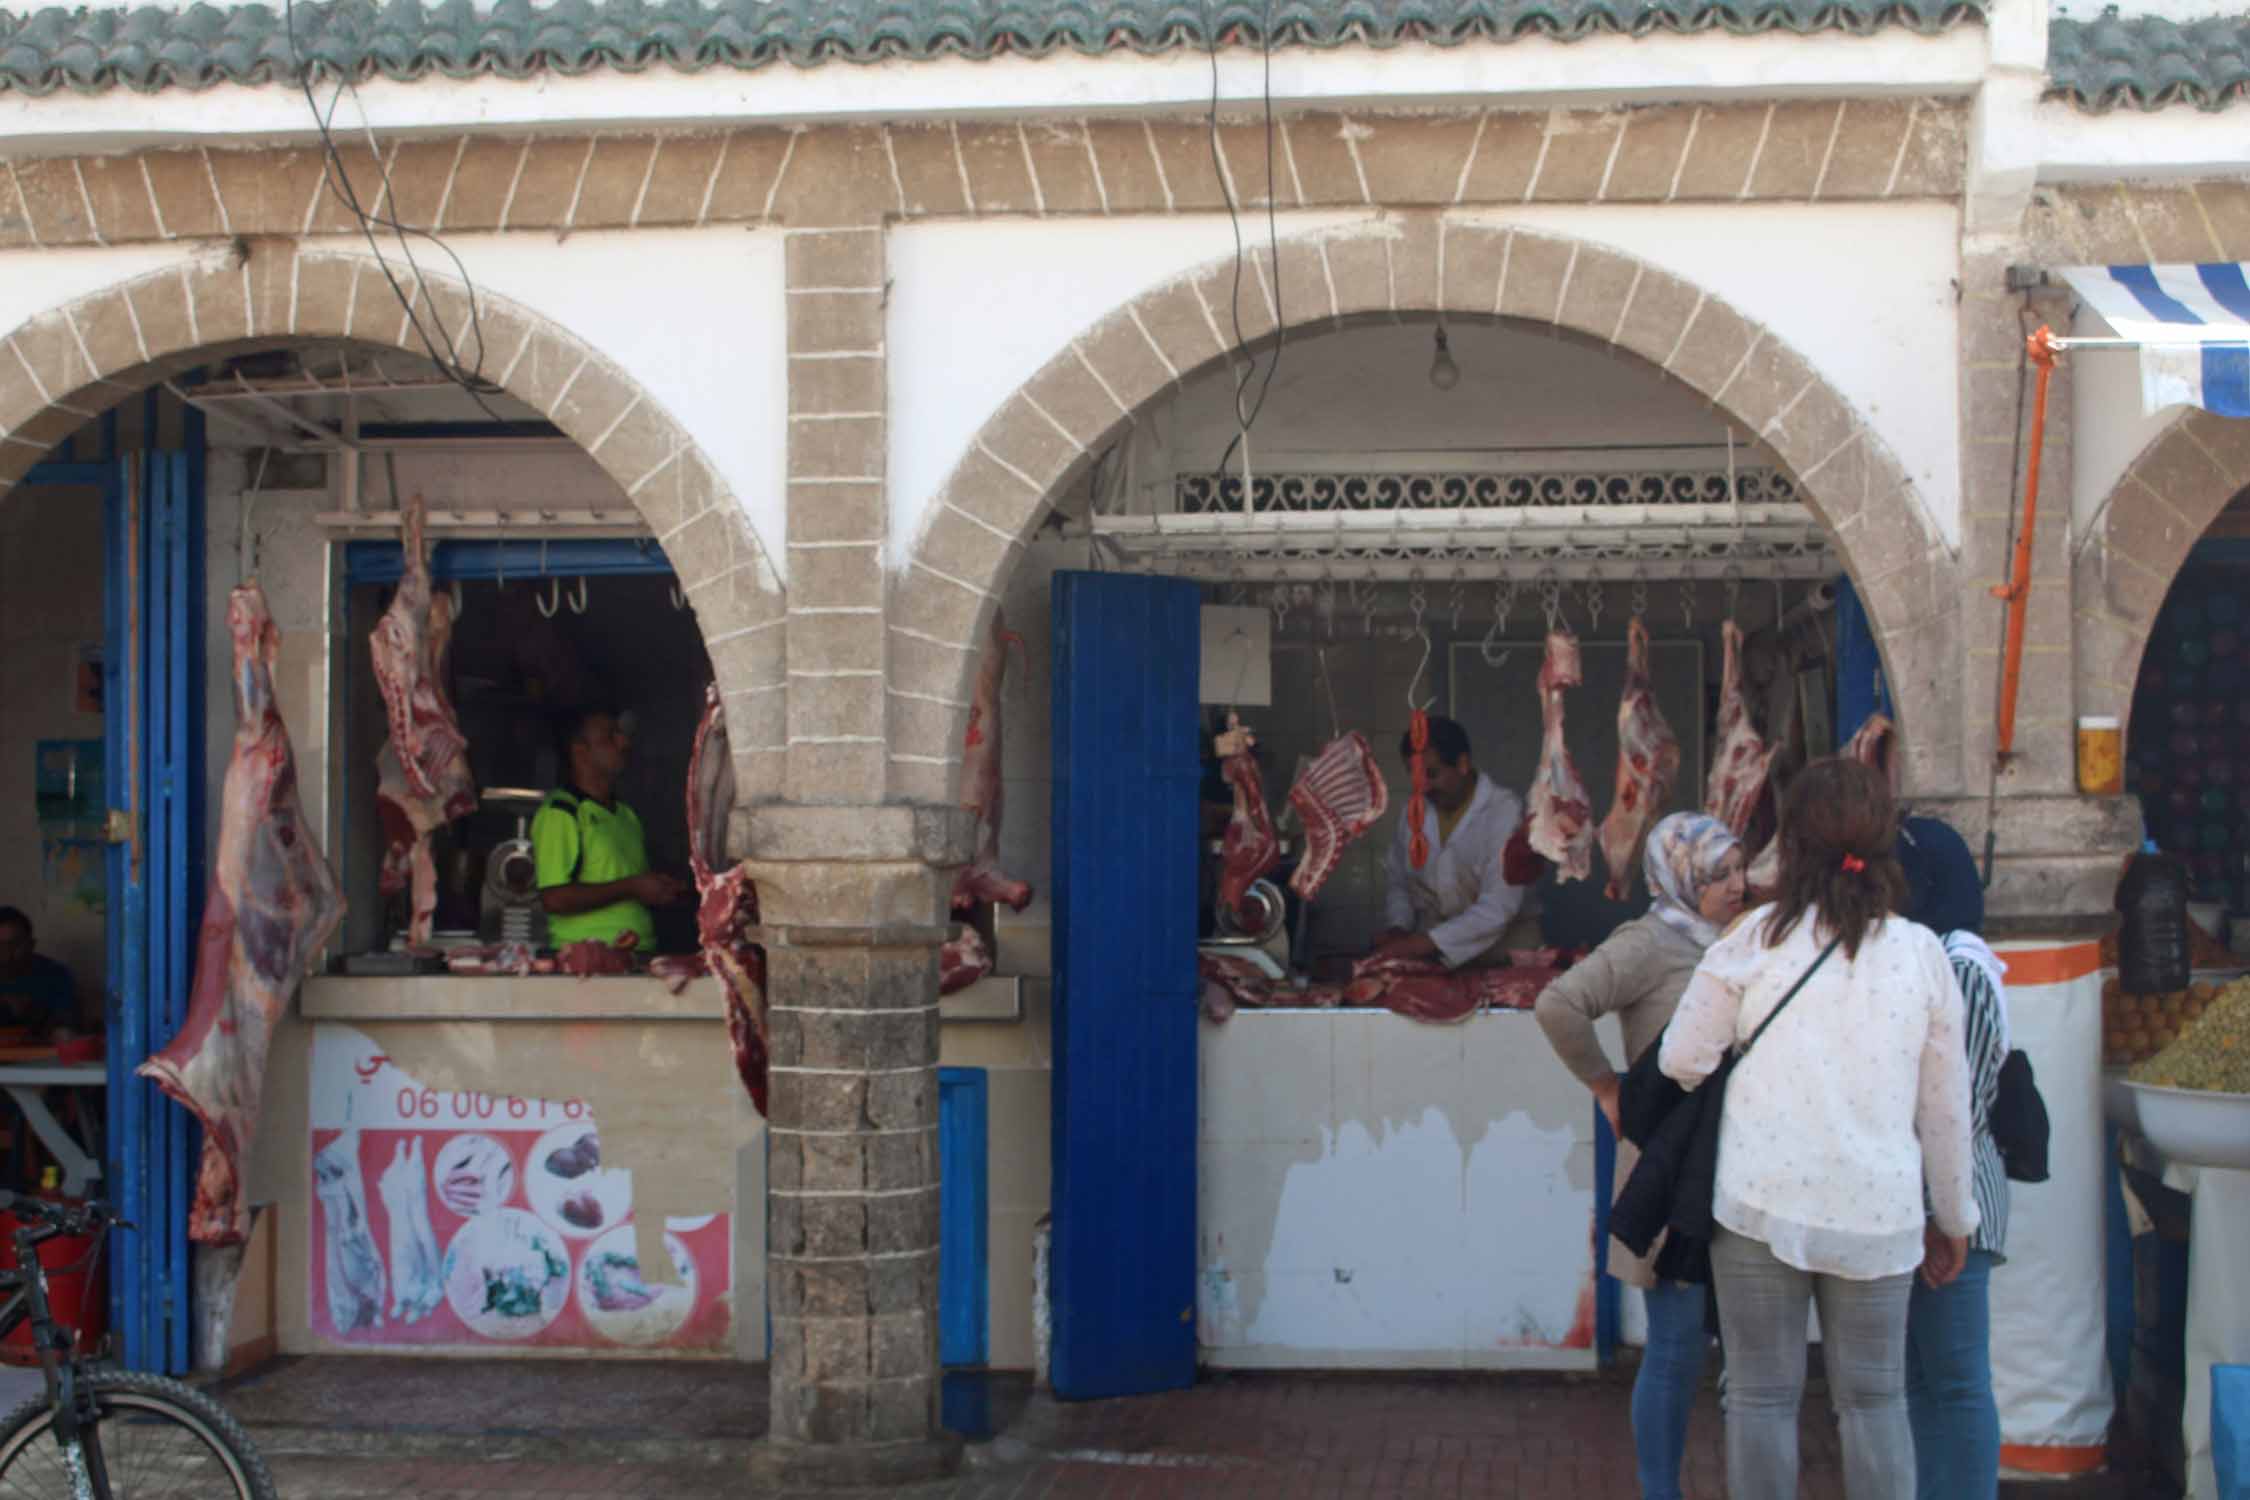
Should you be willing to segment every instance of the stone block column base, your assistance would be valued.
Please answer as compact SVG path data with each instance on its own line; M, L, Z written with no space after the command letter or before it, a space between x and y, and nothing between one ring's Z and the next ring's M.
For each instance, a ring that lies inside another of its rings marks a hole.
M749 1463L750 1478L759 1489L876 1488L925 1482L950 1476L960 1467L963 1445L958 1435L941 1431L931 1438L907 1442L839 1445L810 1444L767 1437L755 1444Z

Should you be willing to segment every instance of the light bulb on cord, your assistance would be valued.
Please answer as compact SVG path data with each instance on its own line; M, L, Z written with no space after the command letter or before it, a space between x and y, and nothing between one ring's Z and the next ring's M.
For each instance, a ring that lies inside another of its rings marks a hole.
M1450 352L1445 328L1441 323L1435 330L1435 351L1428 378L1433 387L1441 391L1450 391L1459 383L1461 371Z

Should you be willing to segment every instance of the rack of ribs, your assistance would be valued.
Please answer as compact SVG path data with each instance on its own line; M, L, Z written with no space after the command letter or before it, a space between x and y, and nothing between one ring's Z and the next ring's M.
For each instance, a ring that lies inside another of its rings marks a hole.
M1290 878L1291 889L1309 902L1339 867L1344 849L1382 817L1388 807L1388 789L1372 751L1361 733L1353 730L1329 742L1304 768L1287 796L1305 832L1305 853Z

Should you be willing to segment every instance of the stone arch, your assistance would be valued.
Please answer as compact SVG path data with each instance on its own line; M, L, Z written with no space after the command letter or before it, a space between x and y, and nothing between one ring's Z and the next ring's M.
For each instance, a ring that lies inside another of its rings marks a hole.
M1360 320L1447 316L1515 319L1554 326L1627 351L1664 376L1681 381L1762 439L1792 475L1800 494L1827 525L1872 619L1900 713L1907 787L1922 792L1950 790L1959 777L1959 734L1950 712L1957 662L1951 601L1954 563L1916 488L1886 444L1805 358L1774 334L1694 284L1624 252L1565 236L1410 213L1279 244L1285 285L1313 289L1309 308L1289 305L1289 331L1314 332ZM951 802L977 645L1015 557L1046 504L1145 405L1229 353L1220 331L1235 267L1229 256L1152 289L1080 334L998 409L977 434L931 506L892 593L888 675L891 796L910 802ZM1245 298L1244 335L1254 342L1272 337L1278 327L1270 292ZM1273 285L1262 250L1257 287Z
M423 351L379 266L363 255L300 250L285 241L256 241L119 283L39 314L4 335L13 358L0 358L0 500L57 443L116 402L221 350L302 337L345 339L419 354ZM618 483L667 549L731 708L785 689L781 635L785 598L778 576L736 499L687 431L598 350L547 317L482 291L474 304L498 385L551 419ZM782 711L738 712L733 738L738 785L746 804L780 794ZM425 316L464 332L472 316L468 291L457 281L428 276Z
M2119 479L2086 536L2076 540L2074 566L2076 712L2129 717L2142 655L2162 604L2189 551L2226 506L2250 484L2250 422L2191 408L2148 444Z

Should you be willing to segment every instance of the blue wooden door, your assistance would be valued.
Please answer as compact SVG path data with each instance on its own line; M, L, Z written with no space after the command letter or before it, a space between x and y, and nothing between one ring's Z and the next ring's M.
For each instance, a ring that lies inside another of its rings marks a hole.
M988 1075L986 1069L949 1067L939 1069L940 1233L940 1362L943 1367L981 1366L987 1362L989 1325L988 1204Z
M106 1195L134 1227L113 1233L110 1266L111 1315L122 1361L128 1368L179 1373L190 1367L190 1278L186 1228L199 1134L195 1120L132 1071L177 1032L186 1014L206 872L203 838L203 480L199 455L151 452L120 458L105 497L105 606L104 709L108 791L115 829L109 851Z
M1053 596L1053 781L1054 1035L1051 1276L1052 1381L1058 1396L1085 1399L1182 1388L1194 1381L1197 1091L1196 865L1200 593L1185 580L1068 571L1055 576Z

